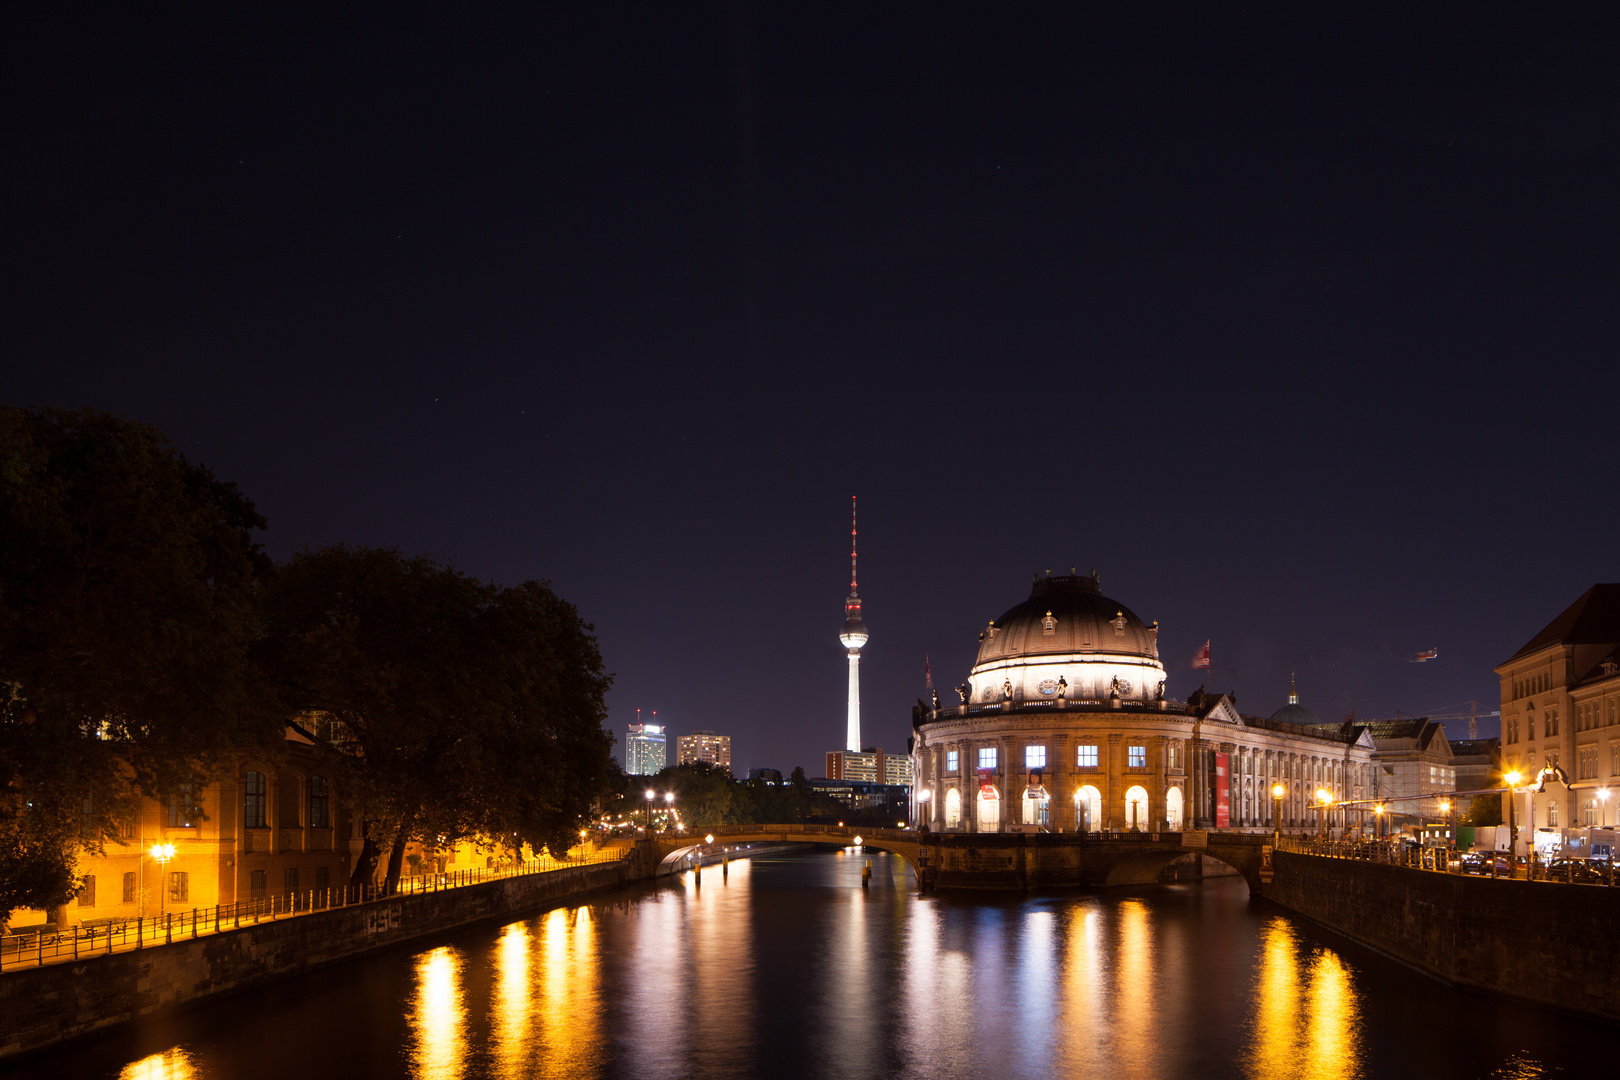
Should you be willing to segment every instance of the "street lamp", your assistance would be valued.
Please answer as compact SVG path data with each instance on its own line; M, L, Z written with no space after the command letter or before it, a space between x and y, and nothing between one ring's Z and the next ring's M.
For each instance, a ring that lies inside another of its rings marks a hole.
M646 789L645 796L647 809L646 813L647 821L647 832L649 837L653 834L651 813L653 801L655 797L655 792L651 789Z
M1515 814L1514 795L1522 776L1516 769L1503 775L1503 779L1508 788L1509 796L1508 800L1509 810L1510 845L1510 858L1517 858L1517 827Z
M1599 827L1606 827L1606 804L1610 795L1608 787L1602 787L1595 793L1600 802L1600 816Z
M1285 786L1281 783L1275 783L1271 790L1274 803L1274 848L1280 846L1281 811L1283 798L1286 792Z
M674 792L670 791L665 793L666 810L671 812L671 818L666 821L667 826L668 821L673 819L673 807L676 797Z
M921 821L913 824L919 824L926 823L927 819L927 804L931 797L931 790L925 788L918 791L916 797L918 808L917 816Z
M1332 797L1326 788L1319 788L1316 794L1319 817L1319 839L1326 839L1326 812L1332 801Z
M1385 812L1385 806L1380 803L1375 805L1374 809L1375 817L1375 840L1382 841L1384 833L1383 820L1383 815Z
M159 866L159 888L157 892L160 910L163 906L163 888L164 884L163 877L165 864L174 856L175 849L172 843L157 843L150 849L149 853Z

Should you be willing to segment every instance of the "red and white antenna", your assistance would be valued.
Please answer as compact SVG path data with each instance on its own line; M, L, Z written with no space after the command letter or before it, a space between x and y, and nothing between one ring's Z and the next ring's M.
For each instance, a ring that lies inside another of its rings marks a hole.
M856 571L857 557L857 540L856 515L857 507L856 503L857 497L852 495L852 531L851 572L852 576L851 585L851 592L853 596L857 591L857 575Z

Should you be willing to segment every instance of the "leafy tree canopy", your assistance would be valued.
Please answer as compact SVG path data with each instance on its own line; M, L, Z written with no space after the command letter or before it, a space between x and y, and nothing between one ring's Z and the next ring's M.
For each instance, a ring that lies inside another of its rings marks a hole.
M298 554L281 570L265 599L269 652L286 708L315 716L326 730L342 797L363 822L367 846L355 869L355 880L369 880L383 848L389 849L388 880L397 882L407 841L441 843L476 834L565 852L607 777L611 736L601 727L606 715L603 697L609 684L590 626L543 582L501 587L479 581L425 557L408 557L395 550L338 546Z
M201 784L232 745L274 737L280 725L254 686L255 590L272 568L253 535L266 524L237 488L187 460L157 429L102 413L0 408L0 880L0 920L18 906L49 907L65 903L75 891L74 865L80 845L97 850L139 795L158 796Z

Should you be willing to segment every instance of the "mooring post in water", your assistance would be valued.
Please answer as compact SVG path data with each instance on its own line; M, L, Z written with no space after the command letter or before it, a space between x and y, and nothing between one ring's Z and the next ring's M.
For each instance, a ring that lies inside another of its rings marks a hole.
M722 864L722 872L723 882L728 881L729 871L729 857L723 857Z
M871 860L866 860L863 870L862 877L862 887L865 888L869 887L871 876Z

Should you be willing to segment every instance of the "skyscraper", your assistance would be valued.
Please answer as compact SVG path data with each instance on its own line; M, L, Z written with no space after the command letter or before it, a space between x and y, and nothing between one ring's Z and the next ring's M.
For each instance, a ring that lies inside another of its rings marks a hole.
M704 762L722 767L729 773L731 764L731 736L719 735L711 730L699 730L691 734L680 736L677 741L677 764L685 764L695 762Z
M651 723L633 723L628 726L625 768L629 775L653 775L662 770L667 764L665 727Z
M862 619L861 604L857 591L856 556L856 498L852 496L851 591L844 604L846 617L838 638L847 649L848 665L848 691L846 749L851 752L861 752L860 719L859 666L861 648L868 641L868 634Z

